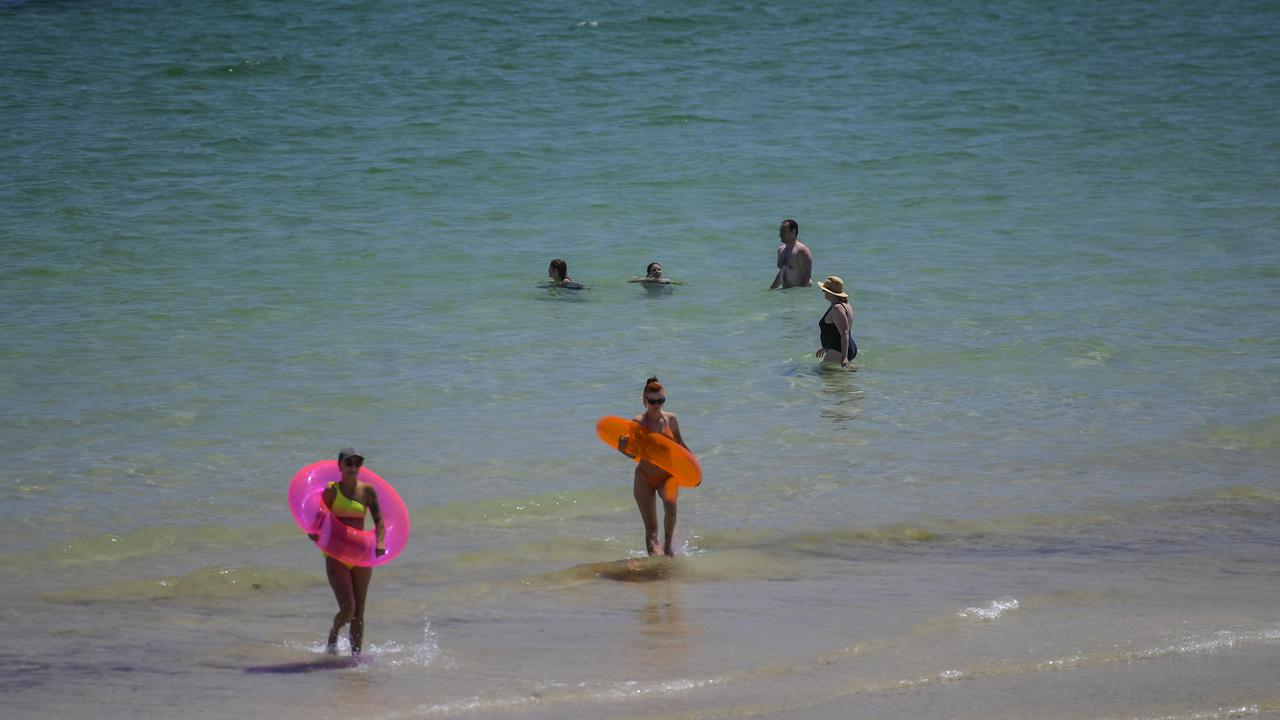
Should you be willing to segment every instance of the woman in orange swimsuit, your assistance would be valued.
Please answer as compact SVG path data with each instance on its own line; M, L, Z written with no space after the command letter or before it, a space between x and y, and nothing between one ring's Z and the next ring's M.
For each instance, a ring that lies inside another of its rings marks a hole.
M677 500L663 497L664 515L664 542L659 543L656 504L656 499L664 485L672 477L669 473L646 461L640 459L635 468L633 491L645 528L647 555L654 556L661 550L668 556L675 556L672 542L677 519ZM676 415L662 410L666 399L664 389L656 377L650 377L646 382L643 392L644 412L632 419L649 431L661 433L688 449L682 437Z
M351 527L363 530L366 511L372 516L376 531L376 552L378 556L385 554L385 533L376 492L372 486L357 479L365 458L352 448L346 448L338 453L338 463L342 476L340 481L329 484L323 492L323 502L335 519ZM365 602L373 568L348 565L326 554L325 559L327 576L339 607L326 643L326 652L336 654L338 634L343 626L350 622L349 635L352 655L359 655L362 650ZM319 536L311 535L313 541Z

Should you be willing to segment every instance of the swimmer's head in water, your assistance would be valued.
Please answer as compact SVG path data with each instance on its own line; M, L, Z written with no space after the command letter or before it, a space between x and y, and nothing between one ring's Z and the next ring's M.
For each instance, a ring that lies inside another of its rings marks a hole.
M549 277L554 281L559 282L564 281L567 277L567 263L563 259L557 258L551 261L549 265L548 272Z
M662 274L662 268L659 262L651 262L646 269L646 276L653 278L660 278Z

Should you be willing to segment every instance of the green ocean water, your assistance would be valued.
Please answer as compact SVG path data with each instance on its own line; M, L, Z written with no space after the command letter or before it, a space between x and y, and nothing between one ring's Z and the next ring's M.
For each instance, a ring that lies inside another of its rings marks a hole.
M7 702L18 717L93 717L105 699L122 715L162 716L174 704L285 717L348 713L366 717L926 717L1175 717L1279 715L1276 591L1280 254L1280 11L1271 3L863 3L332 3L281 2L31 2L0 5L0 243L0 435L13 447L0 605L14 635L0 653ZM288 518L283 491L294 470L352 443L397 487L415 517L412 546L374 579L369 624L373 663L332 672L245 672L310 663L333 609L320 564ZM679 564L623 571L607 563L643 552L627 463L593 438L598 416L637 414L643 379L657 373L707 480L682 496ZM821 370L812 356L826 303L815 289L768 292L779 220L797 218L819 277L841 275L851 289L859 354L853 372ZM658 289L627 283L655 259L684 284ZM555 256L587 290L548 290L542 283Z

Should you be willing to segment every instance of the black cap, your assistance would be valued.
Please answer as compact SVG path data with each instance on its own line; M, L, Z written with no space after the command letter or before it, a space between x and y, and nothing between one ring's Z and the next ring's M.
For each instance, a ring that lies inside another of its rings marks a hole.
M358 458L363 462L365 459L363 455L350 446L339 451L338 456L338 462L341 463L350 457L354 457Z

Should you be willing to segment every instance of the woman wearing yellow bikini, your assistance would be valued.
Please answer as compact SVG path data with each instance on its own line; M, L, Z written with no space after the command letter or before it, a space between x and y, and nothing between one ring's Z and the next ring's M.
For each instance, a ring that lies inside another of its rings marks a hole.
M365 458L352 448L346 448L338 453L338 463L342 476L341 481L330 483L322 493L323 502L335 519L353 528L363 530L366 511L372 516L376 531L376 552L378 556L385 554L385 533L376 492L372 486L357 479ZM360 655L362 648L365 602L373 568L348 565L326 554L325 559L327 576L339 607L327 640L326 652L336 655L338 634L343 626L350 622L349 635L352 655ZM319 536L311 535L313 541Z

